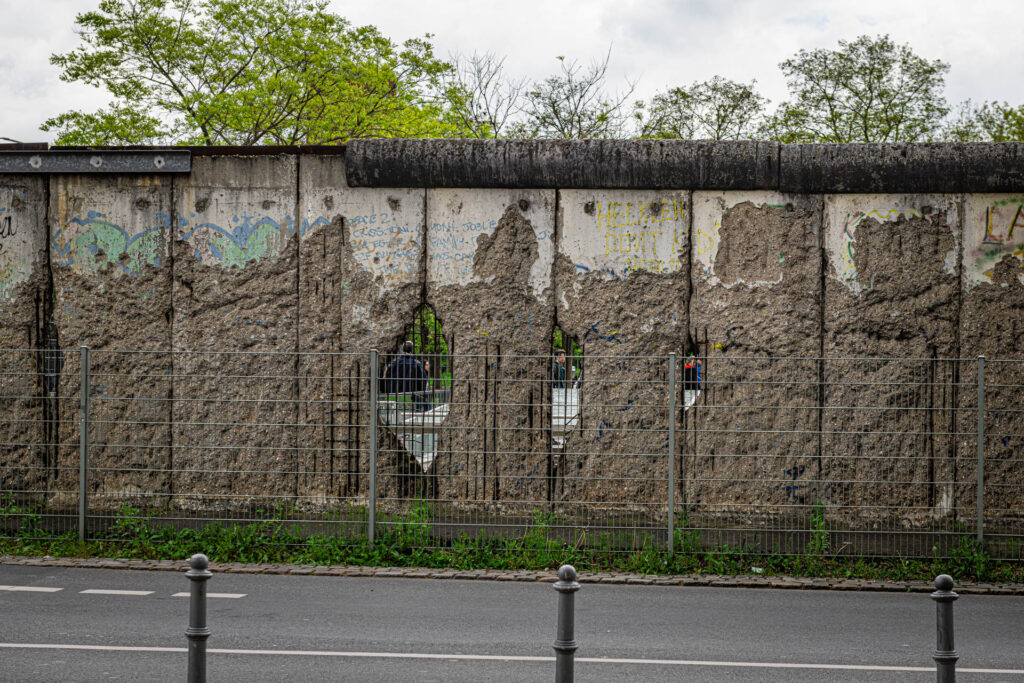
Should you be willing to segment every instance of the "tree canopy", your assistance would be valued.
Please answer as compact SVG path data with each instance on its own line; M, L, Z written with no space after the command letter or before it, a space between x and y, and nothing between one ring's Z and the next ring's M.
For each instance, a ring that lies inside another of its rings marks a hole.
M738 83L718 76L707 81L694 83L688 87L676 87L654 96L646 117L639 115L641 137L725 140L732 139L747 139L755 136L760 128L764 117L764 109L768 100L756 92L756 80L748 84Z
M79 81L108 90L113 100L109 108L93 113L71 111L45 121L42 129L57 132L57 144L99 144L177 142L197 144L328 143L369 136L435 136L453 133L446 128L435 93L441 76L451 65L434 56L429 35L397 46L373 27L355 27L343 18L327 12L324 0L102 0L97 10L77 15L76 23L82 43L72 51L50 57L65 81Z
M862 36L851 42L840 41L838 50L801 50L793 57L781 63L780 67L787 79L791 99L783 103L765 129L766 135L787 142L913 142L929 139L939 128L949 109L943 96L944 80L949 65L939 60L929 61L915 54L908 45L897 46L887 35L874 38Z
M898 45L887 35L840 41L836 49L801 50L780 64L790 93L771 115L755 81L737 82L720 76L664 89L647 102L631 100L637 82L628 80L621 92L608 88L609 53L587 66L566 56L557 56L558 72L534 81L506 76L504 58L491 53L435 57L431 34L397 45L372 26L358 27L327 10L327 0L99 0L98 9L76 16L80 44L69 52L50 56L65 81L87 83L110 93L110 105L93 112L71 110L45 120L41 130L56 133L56 144L331 144L362 137L470 137L766 139L788 142L914 142L930 140L987 141L1024 140L1024 107L997 102L961 103L952 115L943 93L948 64L916 55L909 45Z

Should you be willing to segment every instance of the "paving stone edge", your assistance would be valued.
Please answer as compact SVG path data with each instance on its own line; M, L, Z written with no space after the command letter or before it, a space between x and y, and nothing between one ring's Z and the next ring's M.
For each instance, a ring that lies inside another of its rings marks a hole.
M665 575L600 572L580 572L579 583L669 586L693 586L853 591L913 592L931 592L934 588L931 582L856 579L750 575ZM369 577L437 579L481 580L554 583L557 579L555 570L524 571L482 569L470 570L411 567L375 567L344 565L255 564L239 563L211 563L209 569L214 572L246 574ZM116 558L59 558L48 556L24 556L0 555L0 565L117 569L151 571L184 571L188 569L187 560L147 560ZM955 590L961 594L1024 595L1024 583L999 583L965 582L956 584Z

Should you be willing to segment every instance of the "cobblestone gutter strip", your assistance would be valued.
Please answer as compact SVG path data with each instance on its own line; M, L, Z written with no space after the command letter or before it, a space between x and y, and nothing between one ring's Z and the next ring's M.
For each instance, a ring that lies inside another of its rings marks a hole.
M602 572L581 572L578 580L582 583L671 586L697 586L821 590L910 592L932 592L934 588L931 582L856 579L745 575L654 575ZM486 569L473 570L326 565L211 563L210 570L215 572L247 574L339 576L438 579L481 580L553 583L558 579L554 570L528 571L509 571ZM30 566L170 571L184 571L188 568L187 561L101 558L66 558L0 555L0 564ZM1024 583L993 583L967 582L957 584L955 590L961 594L1024 595Z

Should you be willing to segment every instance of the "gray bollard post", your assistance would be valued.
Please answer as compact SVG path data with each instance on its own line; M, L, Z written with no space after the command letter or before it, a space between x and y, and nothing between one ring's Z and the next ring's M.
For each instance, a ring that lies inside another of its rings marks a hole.
M553 646L556 653L556 683L572 683L574 679L574 654L578 647L577 643L574 638L574 593L580 589L580 584L576 582L577 572L571 565L562 565L558 571L559 581L552 586L559 592L557 627L556 639Z
M953 601L957 600L959 596L953 591L954 581L949 575L942 574L936 577L934 584L937 590L929 596L936 602L937 616L937 643L933 658L936 662L938 683L955 683L956 676L955 667L959 656L954 647L953 612Z
M188 683L206 683L206 641L210 635L210 631L207 627L206 594L206 583L213 575L207 569L209 562L204 554L194 554L189 561L191 568L185 573L191 584L189 626L186 631L188 642Z

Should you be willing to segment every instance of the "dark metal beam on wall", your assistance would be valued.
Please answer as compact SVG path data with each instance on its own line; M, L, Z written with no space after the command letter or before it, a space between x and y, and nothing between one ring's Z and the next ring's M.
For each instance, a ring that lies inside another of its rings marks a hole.
M124 151L93 150L89 151L39 150L35 151L0 151L0 173L13 174L72 174L95 173L118 174L147 173L189 173L191 169L191 152L182 150Z
M785 144L763 141L606 140L424 140L374 139L349 141L346 165L349 186L384 187L500 187L523 188L600 189L775 190L792 193L939 193L1024 192L1024 143L828 144Z

